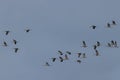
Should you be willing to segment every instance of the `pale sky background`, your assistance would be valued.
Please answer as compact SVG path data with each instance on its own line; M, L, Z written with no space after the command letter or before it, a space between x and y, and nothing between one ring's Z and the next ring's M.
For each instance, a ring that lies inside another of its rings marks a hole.
M120 36L119 38L120 30L120 0L0 0L0 40L1 46L4 40L8 43L8 47L0 46L0 80L120 80L120 48L109 48L105 46L105 45L112 40L116 40L119 47L120 41ZM57 61L53 64L49 58L58 56L57 51L59 50L64 51L71 51L72 53L69 60L62 63ZM98 57L94 56L94 51L91 46L97 41L101 41L101 47L97 50L99 50L101 56ZM74 54L78 52L84 52L87 54L87 58L82 60L81 64L76 63L75 61L77 58L76 54ZM105 27L107 22L111 22L113 20L117 21L117 25L109 29ZM81 48L81 44L84 39L89 46L85 49ZM12 49L16 47L21 48L16 55ZM10 34L7 36L3 35L5 30L11 30ZM18 40L18 44L16 46L12 44L12 39ZM96 30L93 30L88 27L91 25L95 25L97 26ZM47 60L52 66L49 67L43 66ZM29 28L32 30L28 33L25 33L25 28Z

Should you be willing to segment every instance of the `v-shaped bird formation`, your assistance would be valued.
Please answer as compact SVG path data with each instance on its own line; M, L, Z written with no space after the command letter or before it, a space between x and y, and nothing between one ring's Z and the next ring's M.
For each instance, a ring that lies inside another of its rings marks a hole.
M82 59L86 58L85 59L87 58L87 54L85 52L81 52L75 53L70 51L66 51L64 52L60 50L57 51L58 56L56 57L49 58L52 60L50 60L45 62L45 66L51 66L52 64L53 63L57 61L57 62L61 62L61 63L67 60L68 61L69 61L71 56L75 55L76 56L75 60L72 60L75 62L80 64L81 62L82 64ZM94 56L97 56L95 57L100 56L101 56L101 54L98 48L102 46L104 46L110 48L119 48L117 44L117 41L116 40L112 40L107 43L103 45L104 44L99 41L97 41L92 45L94 46L87 45L86 41L82 40L84 41L81 41L81 45L79 45L83 48L92 47L90 48L94 50ZM116 21L112 20L111 22L106 23L106 25L104 25L108 28L111 28L117 25ZM95 29L94 30L98 27L96 25L92 25L88 27L91 29Z

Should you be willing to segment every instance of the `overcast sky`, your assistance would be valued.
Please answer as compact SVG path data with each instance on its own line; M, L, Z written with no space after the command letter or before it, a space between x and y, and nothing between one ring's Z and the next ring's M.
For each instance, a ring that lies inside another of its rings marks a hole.
M120 48L109 48L105 45L112 40L116 40L119 47L120 41L120 36L119 38L120 30L120 13L119 9L120 5L120 0L0 0L0 44L3 45L3 41L6 41L8 45L7 47L3 46L0 46L0 79L3 80L119 80L120 78L119 73L120 75L120 52ZM64 52L69 51L73 53L69 57L70 59L61 63L57 60L54 64L50 58L55 57L59 57L57 50L60 50ZM96 57L94 51L92 47L97 41L101 41L101 45L98 49L101 56ZM75 61L78 59L76 53L81 52L88 54L86 59L81 59L81 64L79 64ZM106 24L109 22L111 23L112 19L116 21L117 25L110 28L106 28ZM81 47L83 39L89 47L85 48ZM94 30L88 27L92 25L97 25L96 29ZM13 39L15 39L19 42L15 46L12 41ZM14 53L14 48L19 47L18 53ZM25 29L29 28L32 30L28 33L25 33ZM6 36L4 31L10 30L10 34ZM43 66L47 60L51 66Z

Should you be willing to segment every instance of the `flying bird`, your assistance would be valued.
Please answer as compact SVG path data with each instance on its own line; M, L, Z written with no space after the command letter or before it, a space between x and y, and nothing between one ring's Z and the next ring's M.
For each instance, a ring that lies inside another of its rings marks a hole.
M53 63L54 61L55 63L56 58L51 58Z
M6 42L5 41L3 42L4 46L8 46Z
M78 57L79 59L82 53L77 53Z
M98 40L97 42L97 46L100 46L100 42Z
M117 41L114 42L114 47L119 47L117 45Z
M13 42L16 46L17 43L18 42L14 39L13 38Z
M47 62L46 61L45 66L49 66L51 65Z
M65 52L70 55L71 55L71 52L67 51Z
M99 56L99 54L98 50L95 50L96 54L96 56Z
M63 58L61 57L59 57L61 63L62 61L63 63Z
M58 50L58 53L61 55L63 55L62 51Z
M7 35L11 32L8 30L6 32L5 30L5 35Z
M77 60L78 63L81 63L81 60Z
M66 53L65 56L64 60L68 60L69 59Z
M107 23L107 27L110 28L111 27L110 23Z
M97 27L95 25L93 25L89 27L93 27L91 28L94 29Z
M97 46L95 44L93 47L95 51L97 47Z
M30 30L31 29L28 29L24 30L28 33Z
M17 53L19 48L14 48L15 53Z
M112 24L115 25L116 25L116 23L113 19L112 21Z
M85 58L86 58L86 54L84 52L82 57Z
M86 43L85 42L84 40L83 42L83 46L81 47L87 47Z

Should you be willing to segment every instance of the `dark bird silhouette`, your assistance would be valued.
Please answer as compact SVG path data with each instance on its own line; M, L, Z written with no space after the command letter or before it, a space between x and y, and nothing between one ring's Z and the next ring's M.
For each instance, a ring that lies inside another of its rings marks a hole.
M78 57L79 59L82 53L77 53Z
M91 28L94 29L97 27L95 25L93 25L89 27L93 27Z
M84 52L82 57L85 58L86 58L86 54Z
M16 46L17 43L18 42L14 39L13 38L13 42Z
M49 66L51 65L47 62L46 61L45 66Z
M5 41L3 42L4 46L8 46L6 42Z
M117 41L114 42L114 47L119 47L117 45Z
M112 24L115 25L116 25L116 23L113 19L112 21Z
M51 58L53 63L54 61L55 63L56 58Z
M14 48L15 52L16 53L17 53L19 48Z
M62 51L58 50L58 53L61 55L63 55Z
M64 60L68 60L69 59L66 53L65 56Z
M8 30L6 32L5 30L5 35L7 35L11 32Z
M28 29L24 30L28 33L30 30L31 29Z
M113 40L111 40L111 45L113 46L115 44Z
M95 44L93 47L95 51L97 47L97 46Z
M83 46L81 47L87 47L86 43L85 42L84 40L83 42Z
M63 63L63 58L61 57L59 57L61 63L62 61Z
M71 55L71 52L67 51L65 52L70 55Z
M110 28L111 27L110 23L107 23L107 27Z
M109 42L107 45L108 47L112 47L112 46Z
M81 63L81 60L77 60L78 63Z
M96 56L99 56L99 54L98 50L95 50L96 54Z
M97 46L100 46L100 42L98 40L97 42Z

